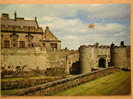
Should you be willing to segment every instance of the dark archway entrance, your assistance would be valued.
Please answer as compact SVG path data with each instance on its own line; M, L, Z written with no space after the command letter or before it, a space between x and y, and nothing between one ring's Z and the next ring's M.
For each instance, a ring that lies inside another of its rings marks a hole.
M70 69L70 74L80 74L80 69L81 71L80 66L80 64L78 60L77 62L73 63L71 68Z
M106 60L104 58L100 58L99 61L99 65L98 63L99 67L104 68L106 68Z

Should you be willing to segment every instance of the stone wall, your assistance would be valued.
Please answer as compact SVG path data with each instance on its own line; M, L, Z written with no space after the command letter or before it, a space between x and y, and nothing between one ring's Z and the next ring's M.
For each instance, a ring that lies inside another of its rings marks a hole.
M65 68L65 73L70 74L70 68L72 67L73 63L77 62L78 60L79 62L79 52L76 50L77 51L73 50L62 50L62 51L48 52L46 53L50 56L47 58L51 61L50 62L51 67L56 68L54 67Z
M20 34L16 33L17 36L18 34L18 38L14 40L16 41L13 41L13 37L12 36L10 36L14 34L10 32L2 32L1 36L2 34L1 41L1 46L3 49L4 45L4 40L9 40L10 42L10 48L13 48L13 43L16 43L16 47L19 48L20 46L19 42L22 41L26 42L25 43L25 48L28 48L30 46L27 44L32 43L35 45L38 45L36 44L41 45L40 42L41 44L40 40L42 37L42 35L40 34L32 34L31 32L31 34L33 37L31 41L29 42L27 38L26 39L27 33L18 33Z
M47 54L45 51L39 51L36 49L3 49L1 53L2 55L1 54L1 59L2 65L3 67L8 69L8 66L13 67L10 69L15 69L17 65L18 66L21 66L26 65L25 69L26 71L31 69L35 69L37 68L45 70L48 66L49 68L49 60L47 58L48 55Z
M49 51L57 51L58 49L58 52L61 48L61 42L54 41L50 42L47 42L43 41L43 44L45 44L46 50ZM51 43L57 44L57 48L53 48L51 47Z
M120 68L126 68L130 69L130 64L131 66L130 61L130 56L131 58L130 53L130 47L128 46L124 46L126 47L115 47L111 49L112 51L111 52L112 56L111 60L112 58L112 65Z
M15 94L13 95L19 95L19 96L23 95L21 96L26 95L40 95L38 96L43 95L51 95L57 92L62 91L69 88L76 86L94 79L107 75L120 70L121 69L115 68L108 68L94 72L82 74L75 76L67 78L64 79L51 82L41 85L36 86L34 87L28 88L18 92Z
M102 57L105 61L105 67L108 67L108 63L110 62L110 48L107 46L98 46L94 45L92 46L88 45L90 46L82 46L79 48L80 56L81 73L85 73L89 71L90 73L92 69L96 69L99 68L99 61Z
M62 76L57 76L49 77L51 76L45 77L46 76L42 77L36 77L38 78L34 77L28 78L25 77L25 79L23 78L24 79L14 80L6 80L2 79L1 84L2 85L1 88L3 90L15 89L26 88L41 84L47 83L53 81L65 78Z
M102 68L106 68L111 66L115 66L116 67L130 69L130 64L131 66L130 59L131 59L130 56L130 46L121 45L119 46L112 46L114 47L108 46L104 46L92 45L84 46L86 45L82 46L79 49L80 56L78 57L80 57L79 61L80 59L81 73L89 72L87 71L91 72L93 70ZM103 61L101 65L101 60Z
M24 72L25 71L27 71L35 69L42 70L46 70L48 68L60 68L65 69L65 72L63 73L69 73L69 67L71 67L71 65L79 59L79 53L77 51L73 51L67 50L69 51L63 50L50 52L46 52L45 49L41 49L36 47L37 48L31 48L19 49L15 48L9 49L2 49L1 53L1 57L2 67L4 67L4 68L13 70L18 66L25 66ZM12 67L13 68L8 68L8 66ZM67 56L67 60L66 58ZM69 63L71 64L68 64Z

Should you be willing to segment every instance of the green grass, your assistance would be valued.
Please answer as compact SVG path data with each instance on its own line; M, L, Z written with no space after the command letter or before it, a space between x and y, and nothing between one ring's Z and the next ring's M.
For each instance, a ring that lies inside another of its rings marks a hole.
M59 92L53 95L58 96L80 96L95 95L121 95L130 94L130 87L131 89L130 85L131 81L130 80L130 72L129 72L122 71L118 72L108 75L104 77L99 78L95 80L85 83L76 87L65 90L66 91Z
M2 96L6 96L14 94L19 91L24 90L22 89L14 89L12 90L1 90L1 94Z
M33 77L21 78L5 78L0 80L6 82L10 81L19 80L19 81L29 79L33 80L32 79L36 80L34 79L48 79L57 77L58 79L58 76L31 76ZM10 95L14 94L18 91L20 91L24 89L25 88L20 88L22 89L15 89L5 90L1 90L0 94L1 92L1 95Z
M59 92L53 95L56 96L79 96L96 95L122 95L129 94L130 92L130 87L131 89L130 85L131 81L130 80L130 72L129 72L122 71L118 72L102 77L95 80L90 81L86 83L80 85L76 87L72 88ZM1 91L1 95L5 95L12 94L17 93L15 92L20 91L24 89L14 89L12 90L3 90Z
M0 80L3 81L10 81L19 80L23 80L25 78L4 78Z

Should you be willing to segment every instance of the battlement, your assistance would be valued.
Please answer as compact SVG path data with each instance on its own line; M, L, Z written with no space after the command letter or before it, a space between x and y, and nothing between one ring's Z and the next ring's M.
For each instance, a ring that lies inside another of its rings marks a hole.
M106 45L99 45L101 46L93 45L84 45L80 46L81 50L83 48L110 48L110 46Z
M130 46L128 45L124 46L115 46L112 48L130 48Z
M79 47L80 49L87 48L129 48L131 46L129 45L124 45L124 41L121 41L119 46L116 46L116 45L112 43L111 45L99 45L99 43L96 43L92 45L82 45Z

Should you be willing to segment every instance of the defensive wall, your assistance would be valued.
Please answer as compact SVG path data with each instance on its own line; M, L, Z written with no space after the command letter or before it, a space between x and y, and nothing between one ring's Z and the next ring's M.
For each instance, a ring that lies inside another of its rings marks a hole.
M112 66L118 67L121 68L126 68L130 69L131 67L131 62L130 58L131 60L130 51L130 46L116 46L112 48L111 49L111 62Z
M13 48L11 49L2 49L1 52L1 57L2 67L6 68L7 70L11 70L15 71L15 69L17 66L24 67L25 65L24 71L37 70L35 69L40 70L47 70L47 68L61 68L65 69L64 73L69 73L69 70L72 64L77 61L79 60L79 55L78 51L70 50L63 50L47 52L45 49L42 49L38 47L39 48L35 47L37 48L18 49Z
M96 78L104 76L120 70L119 68L107 68L93 72L89 73L90 72L78 75L63 79L54 81L53 82L49 82L45 84L40 85L33 87L28 88L21 91L19 91L15 94L14 95L22 96L33 95L51 95L57 92L62 91L69 88L80 85L80 84L96 79Z
M99 68L100 63L99 65L100 58L101 59L105 60L105 61L104 65L103 63L101 67L103 66L103 68L105 68L109 67L110 59L110 47L108 46L103 46L91 45L85 46L86 45L82 46L79 48L80 56L81 73L84 73L89 71L90 72L93 70L91 69L95 69Z
M80 54L79 58L81 70L81 73L85 73L89 71L90 72L94 69L96 69L112 67L126 68L130 69L130 46L125 46L123 40L120 44L120 46L116 46L113 44L110 45L112 46L103 45L99 46L97 42L95 45L88 45L88 46L86 45L80 46L79 51L79 56Z
M73 69L81 70L80 71L80 73L84 73L94 71L92 70L103 68L107 68L112 66L122 68L126 68L130 69L130 46L125 46L124 44L120 44L120 46L109 46L105 45L100 46L97 44L94 45L90 45L86 46L87 45L80 46L79 50L64 50L66 49L55 51L47 51L44 49L38 47L34 48L22 49L2 49L1 52L1 57L2 67L5 67L3 68L14 70L16 66L25 67L24 70L31 70L35 69L40 70L46 70L50 71L48 74L54 73L51 75L56 75L56 72L63 74L70 74Z

